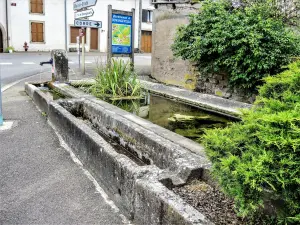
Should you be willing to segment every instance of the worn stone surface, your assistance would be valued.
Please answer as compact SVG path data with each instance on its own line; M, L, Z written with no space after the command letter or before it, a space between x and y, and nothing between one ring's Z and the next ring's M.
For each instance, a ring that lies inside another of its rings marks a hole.
M149 180L141 179L137 180L136 189L135 209L137 215L143 215L136 218L136 222L139 224L148 224L151 220L153 225L159 224L168 225L213 225L205 216L186 203L180 198L172 191L167 189L160 183L154 180L148 179Z
M256 95L247 91L243 89L233 88L230 87L229 84L228 76L225 74L212 74L206 75L204 76L200 74L197 78L197 82L195 86L195 91L202 93L215 95L226 99L230 99L234 100L248 103L252 103L255 101Z
M153 164L162 169L168 169L173 173L177 175L177 179L182 179L184 182L192 176L201 177L202 169L209 167L210 163L207 158L193 153L177 144L170 141L156 134L156 132L145 128L139 124L144 122L144 126L150 122L143 120L138 117L131 114L123 116L116 114L112 108L108 109L102 106L100 101L98 102L91 102L86 100L83 104L84 117L91 119L91 121L99 130L112 138L117 140L120 144L129 149L141 159L148 163ZM132 121L127 119L129 117L135 117L139 122L138 124Z
M55 80L53 81L64 82L68 82L69 78L68 60L67 53L65 50L60 49L56 49L51 51L51 57L53 60L54 72Z
M123 110L104 101L98 99L79 90L68 85L62 84L54 84L55 88L56 88L65 95L74 98L85 98L99 105L109 111L112 111L122 117L138 125L138 126L156 133L158 135L165 139L166 139L194 153L203 157L206 157L203 147L197 143L181 136L164 128L150 122L132 114Z
M164 96L170 96L183 102L196 106L198 106L206 110L216 112L220 114L230 115L235 116L239 116L240 112L238 109L249 108L253 105L227 99L211 95L194 92L188 90L182 89L176 87L172 87L157 83L154 83L146 81L141 81L142 86L146 89L157 94Z
M119 154L100 136L91 129L82 121L77 119L69 113L61 106L54 102L49 105L49 113L48 117L50 121L57 129L67 143L86 168L92 173L94 177L104 185L104 189L110 194L110 196L114 201L124 212L128 218L133 219L134 211L133 205L134 193L134 177L139 176L143 174L158 171L154 168L140 167L123 155Z
M183 225L194 224L211 224L203 215L187 204L166 187L159 180L163 179L161 175L162 171L154 165L148 166L139 166L124 155L118 153L100 136L94 131L82 120L75 118L83 116L82 112L85 112L85 104L92 104L91 102L83 99L74 99L70 100L60 100L57 102L49 102L48 118L62 136L66 143L70 146L82 163L104 187L103 187L121 210L136 224L144 225L173 224ZM191 173L189 164L182 161L185 168L182 173L186 172ZM164 178L170 178L172 174L171 169L164 171ZM95 119L99 112L95 115L90 115ZM41 99L46 96L38 95Z
M195 88L193 84L195 79L195 75L192 70L191 64L189 62L175 58L173 55L171 48L176 31L178 25L187 24L188 22L188 15L191 13L197 12L199 5L181 4L176 4L176 9L174 9L172 4L159 4L154 11L153 20L153 27L152 36L153 40L152 49L152 70L151 76L159 81L164 83L176 85L191 89Z

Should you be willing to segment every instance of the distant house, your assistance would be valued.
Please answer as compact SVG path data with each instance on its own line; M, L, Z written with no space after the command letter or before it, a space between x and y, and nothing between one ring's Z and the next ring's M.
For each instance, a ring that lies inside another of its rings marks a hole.
M65 33L65 11L64 0L0 0L0 53L9 45L14 47L16 51L24 51L23 47L25 40L29 46L29 51L49 51L52 49L65 49L65 40L67 40L67 49L70 50L76 48L76 38L79 34L79 27L74 27L74 17L73 4L76 0L67 0L67 30ZM129 11L133 8L136 8L135 48L139 47L138 23L139 21L139 0L98 0L96 6L91 7L94 11L94 15L89 19L93 20L102 21L102 29L92 28L86 29L86 51L93 51L106 52L107 40L107 23L108 17L107 13L108 5L111 4L114 9ZM152 9L154 8L151 4L151 0L142 0L142 21L140 42L142 52L151 52L152 42ZM6 7L6 1L8 4Z

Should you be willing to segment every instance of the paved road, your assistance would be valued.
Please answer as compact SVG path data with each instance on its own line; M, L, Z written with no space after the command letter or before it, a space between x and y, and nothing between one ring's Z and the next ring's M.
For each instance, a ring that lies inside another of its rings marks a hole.
M101 225L116 225L129 224L125 217L121 215L118 209L101 188L100 184L98 184L83 166L79 163L75 159L60 142L54 131L48 124L45 116L37 110L33 103L24 91L24 81L36 81L40 76L36 76L21 82L7 90L3 94L3 112L5 121L14 121L14 125L11 130L0 131L0 224L6 225L13 224L27 225L31 224L44 225L56 224L69 225L77 224L84 225L98 224ZM41 79L45 81L52 77L50 74L44 74Z
M44 52L42 53L22 53L4 54L0 54L0 71L2 87L6 85L16 81L44 71L50 71L51 69L49 65L39 66L39 62L46 61L50 59L50 52ZM102 53L87 53L85 65L86 63L87 71L92 74L95 68L96 63L105 62L106 55ZM150 74L151 59L151 55L147 54L137 54L135 60L137 67L140 67L139 71L143 74ZM69 53L69 66L72 74L78 70L78 55L75 53Z

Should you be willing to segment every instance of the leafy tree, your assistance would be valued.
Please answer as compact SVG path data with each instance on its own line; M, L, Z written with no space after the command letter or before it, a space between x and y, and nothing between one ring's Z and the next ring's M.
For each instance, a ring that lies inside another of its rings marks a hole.
M201 74L216 73L227 73L229 77L229 81L232 86L254 90L256 86L262 83L261 79L269 75L273 75L282 71L282 66L289 64L291 61L291 56L295 56L299 54L299 39L292 30L288 29L282 20L274 17L273 12L267 4L254 4L239 8L232 7L232 3L228 1L219 1L205 0L199 13L190 15L190 23L179 27L176 36L172 49L175 55L196 63Z

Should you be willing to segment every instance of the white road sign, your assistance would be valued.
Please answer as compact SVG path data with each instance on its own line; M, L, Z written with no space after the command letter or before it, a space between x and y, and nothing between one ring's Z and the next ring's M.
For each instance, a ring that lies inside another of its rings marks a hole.
M94 10L92 9L88 9L88 10L76 12L74 13L75 19L87 17L90 17L94 15Z
M85 20L84 20L76 19L74 21L74 25L77 27L85 27L98 28L102 28L102 21Z
M96 5L97 1L98 0L77 0L77 1L73 3L73 9L75 10L79 10L83 8L86 8L87 7Z

